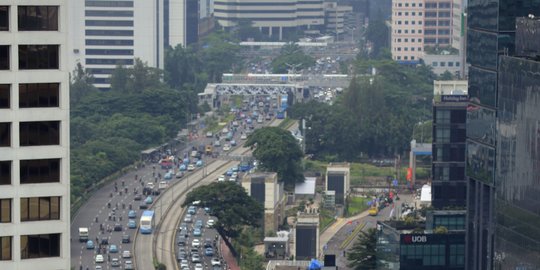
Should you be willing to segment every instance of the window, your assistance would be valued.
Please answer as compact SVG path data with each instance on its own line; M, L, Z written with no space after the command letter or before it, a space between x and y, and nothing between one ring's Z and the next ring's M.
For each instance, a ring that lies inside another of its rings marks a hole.
M404 56L404 60L408 60L408 56Z
M133 65L134 61L133 59L96 59L88 58L85 60L86 64L99 65Z
M398 47L397 50L400 51L401 51L401 47Z
M407 3L405 3L405 7L408 7L410 5Z
M429 12L427 12L425 13L425 17L437 17L437 12L433 11Z
M106 45L113 46L130 46L134 45L133 40L110 40L104 39L106 40L98 39L96 40L92 39L88 39L85 41L86 45L91 45L108 46Z
M408 42L408 38L406 38L405 37L404 42Z
M19 69L59 69L59 45L19 45Z
M86 10L84 14L88 17L133 17L133 11L117 11L99 10Z
M416 15L416 12L412 12L411 15L414 16ZM413 2L413 6L414 8L414 4Z
M437 8L437 3L426 3L425 6L425 8Z
M57 83L40 83L38 84L19 84L19 108L55 107L59 107L59 91L60 85Z
M133 7L133 1L101 1L103 0L98 1L94 1L86 0L85 2L85 6L88 7Z
M422 25L424 23L422 21L418 21L418 25ZM421 30L419 30L419 33L421 33Z
M10 147L11 145L11 123L9 122L0 122L0 147Z
M450 26L450 20L440 20L438 23L439 26Z
M448 67L453 67L454 66L454 62L448 62Z
M21 241L21 259L41 258L46 257L60 257L60 234L45 234L43 235L23 235L20 237Z
M415 48L413 47L411 47L411 51L415 51Z
M132 36L134 35L134 31L132 30L86 30L85 32L87 36Z
M9 31L9 6L0 6L0 31Z
M424 31L425 35L436 35L436 30L434 29L427 29Z
M451 7L451 3L449 2L440 2L439 4L439 8L449 8Z
M125 49L86 49L86 55L127 55L131 56L134 54L133 50Z
M0 249L1 247L0 254L0 260L3 261L8 260L12 260L12 237L10 236L1 236L0 239Z
M402 30L397 30L397 33L402 33Z
M10 223L11 221L11 199L0 199L0 223Z
M18 6L18 31L58 31L58 6Z
M415 60L415 57L413 56L411 56L411 60Z
M449 143L450 141L450 128L445 128L441 127L441 128L436 129L436 142L439 143Z
M440 62L440 66L443 67L447 66L446 65L446 62Z
M438 65L438 63L436 62L432 62L432 66L435 67L439 66Z
M437 22L436 20L426 20L424 25L427 26L436 26Z
M450 30L448 29L439 29L438 32L439 35L448 35L450 34Z
M10 107L10 85L8 84L0 84L0 109L9 109Z
M401 38L399 38L398 37L397 42L401 42Z
M410 14L407 12L405 12L405 16L408 16Z
M0 161L0 185L10 185L11 183L11 161Z
M402 7L402 3L400 3L399 2L398 7Z
M60 197L33 197L31 198L21 198L20 200L21 208L20 212L21 216L21 221L28 221L51 220L60 220Z
M411 22L412 25L415 25L415 21L413 19Z
M29 146L52 145L59 145L60 131L60 121L46 121L42 122L20 122L20 146Z
M404 33L407 34L408 34L408 30L404 30Z
M397 60L401 60L401 56L397 56Z
M404 47L404 51L408 51L408 47Z
M451 123L450 118L451 113L450 110L437 110L435 111L436 117L436 124L449 124ZM436 66L437 62L433 62L434 66Z
M446 11L442 12L439 12L439 17L445 17L443 18L451 17L450 14L450 12Z
M418 47L417 50L420 51L423 49L420 47ZM420 40L419 41L420 43Z
M415 39L413 38L411 38L411 42L415 42Z
M21 184L45 183L49 183L60 182L60 159L39 159L35 160L20 160L20 180Z
M8 45L0 45L0 70L9 70L10 68L10 46Z
M108 20L86 20L85 23L86 26L102 26L121 27L129 27L134 25L133 22L134 21L126 21Z
M460 66L460 62L455 62L455 66L458 67Z

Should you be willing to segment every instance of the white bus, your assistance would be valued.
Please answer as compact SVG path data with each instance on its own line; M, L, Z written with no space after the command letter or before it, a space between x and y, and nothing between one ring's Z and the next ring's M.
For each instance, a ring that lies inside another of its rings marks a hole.
M143 212L143 213L140 220L140 226L139 226L141 234L151 234L153 229L154 223L154 211L150 210L147 210Z

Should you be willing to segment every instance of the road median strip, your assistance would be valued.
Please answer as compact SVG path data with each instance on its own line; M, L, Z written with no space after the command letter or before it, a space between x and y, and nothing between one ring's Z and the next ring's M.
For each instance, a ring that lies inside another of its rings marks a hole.
M366 224L364 221L362 224L358 225L346 239L342 243L339 247L342 250L349 246L350 244L353 240L360 232L366 225Z

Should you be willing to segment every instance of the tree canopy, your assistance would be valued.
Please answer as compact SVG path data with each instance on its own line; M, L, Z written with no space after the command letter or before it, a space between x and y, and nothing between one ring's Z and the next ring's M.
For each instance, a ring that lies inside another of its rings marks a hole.
M215 227L221 234L230 237L234 237L238 236L244 226L251 226L256 227L260 226L264 209L262 205L249 196L241 186L233 182L225 181L223 182L214 182L208 185L197 187L187 194L186 198L183 204L184 207L195 201L200 201L201 206L210 208L213 215L217 217L217 221Z
M273 59L272 63L273 73L282 74L288 73L288 71L293 65L298 71L315 65L315 60L310 56L306 55L300 47L300 46L295 43L286 43L282 48L279 56Z
M296 182L301 182L304 180L301 162L303 155L302 149L296 140L289 131L276 127L264 127L257 130L249 136L245 144L246 147L254 146L253 156L260 161L260 167L265 170L277 172L279 180L284 182L287 187L294 187Z
M356 241L351 248L347 253L348 267L355 270L373 270L377 269L377 256L376 249L377 233L374 228L371 228L366 231L361 231Z

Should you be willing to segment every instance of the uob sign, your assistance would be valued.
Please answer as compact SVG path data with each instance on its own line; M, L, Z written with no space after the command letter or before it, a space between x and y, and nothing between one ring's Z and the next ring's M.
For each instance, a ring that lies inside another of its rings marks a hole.
M403 242L407 244L418 243L426 243L427 241L427 236L425 235L405 235L403 239Z

